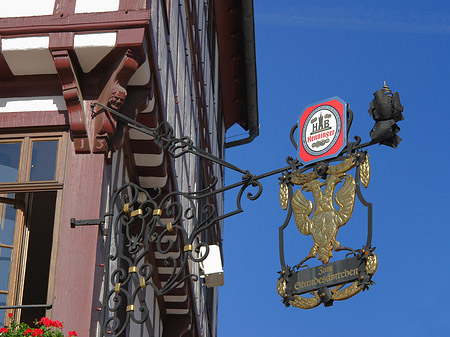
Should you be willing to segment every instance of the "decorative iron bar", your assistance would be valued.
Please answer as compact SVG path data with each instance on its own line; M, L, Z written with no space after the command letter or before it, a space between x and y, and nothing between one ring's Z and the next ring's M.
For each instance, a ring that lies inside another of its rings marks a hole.
M341 247L354 255L360 254L366 250L371 251L372 229L372 204L367 202L362 195L359 185L360 167L368 153L362 149L375 144L387 144L385 139L377 139L371 135L372 141L361 144L361 138L356 135L353 142L348 142L336 158L330 159L304 166L296 159L288 156L286 160L287 166L258 175L251 174L248 170L244 170L195 146L189 137L175 138L173 129L169 123L163 121L157 128L150 128L100 103L93 103L92 109L96 104L116 117L117 122L153 137L155 144L175 159L189 153L242 174L242 180L227 186L217 187L218 178L213 176L211 185L201 190L192 192L174 191L166 194L160 189L146 190L132 183L127 183L117 190L111 200L108 213L104 214L102 219L83 221L72 219L71 226L95 224L100 225L102 232L106 234L106 267L101 332L102 336L119 336L125 331L131 321L138 324L144 323L149 317L150 310L146 302L146 289L150 286L158 296L167 294L190 279L197 281L199 276L189 270L190 264L204 261L208 255L209 249L208 243L199 241L200 234L222 220L243 212L241 201L244 194L249 187L255 189L245 195L251 201L257 200L263 192L262 179L280 174L280 184L286 184L289 204L286 220L279 230L279 250L282 273L292 273L294 269L302 268L308 257L292 268L285 264L283 231L291 219L293 211L290 202L293 196L294 177L300 175L314 175L318 178L325 180L330 163L351 160L356 168L356 194L363 205L368 208L368 231L366 245L361 249ZM207 202L210 196L238 188L235 210L220 215L215 205ZM157 255L163 259L163 267L170 268L171 272L165 282L158 282L155 271ZM294 138L297 124L291 129L290 136L294 148L298 148ZM349 109L347 123L350 127L354 115ZM180 245L179 255L174 255L171 251L176 245Z

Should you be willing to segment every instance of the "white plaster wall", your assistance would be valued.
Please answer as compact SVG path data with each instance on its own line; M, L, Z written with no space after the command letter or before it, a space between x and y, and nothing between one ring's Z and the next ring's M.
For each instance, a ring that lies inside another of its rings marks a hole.
M118 11L119 9L120 0L76 0L75 13L84 13L99 12Z
M44 36L21 37L11 38L3 38L1 45L2 53L12 73L17 76L24 75L55 74L57 73L52 56L48 48L49 44L49 35Z
M80 34L75 34L74 39L74 49L81 66L83 72L88 73L113 49L116 43L117 36L117 32L108 32L104 33Z
M62 111L67 110L64 98L61 96L42 96L40 97L29 97L7 98L0 98L0 113L22 112L39 111Z
M2 0L0 3L0 18L19 17L39 16L46 15L52 15L54 8L55 4L55 0L30 0L10 1Z

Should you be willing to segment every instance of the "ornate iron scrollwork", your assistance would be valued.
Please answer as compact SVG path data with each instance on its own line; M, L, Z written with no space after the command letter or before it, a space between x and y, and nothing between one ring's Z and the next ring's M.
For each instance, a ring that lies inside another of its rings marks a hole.
M120 335L130 320L141 325L148 317L150 311L144 300L146 287L150 285L158 296L166 294L181 284L190 277L197 281L198 276L189 272L187 267L188 261L200 262L206 258L207 254L199 257L200 247L205 247L208 253L208 244L196 241L197 235L213 225L217 218L217 211L214 205L208 204L204 205L201 210L202 216L198 217L195 203L189 194L175 192L162 196L160 189L155 189L153 195L133 183L124 184L115 194L111 205L117 209L117 213L108 227L106 247L108 261L106 268L107 286L105 290L103 302L105 313L109 313L103 324L103 330L106 336L108 331L113 335ZM152 251L166 255L163 266L173 268L166 283L157 285L153 278L156 267L153 262ZM184 254L180 258L181 262L175 257L168 254L176 243L171 237L171 232L182 236ZM181 199L187 199L191 204L184 208ZM184 226L181 222L191 222L191 226ZM163 217L171 220L163 222Z
M95 103L118 117L118 123L123 123L153 137L155 144L175 159L190 153L242 173L242 180L229 186L217 188L218 177L211 177L211 184L202 190L190 192L176 191L164 194L161 189L146 190L133 183L124 184L114 193L109 206L109 212L104 215L102 219L83 221L72 219L71 226L79 226L91 224L99 224L106 235L106 246L105 282L103 306L102 336L119 336L127 327L131 321L138 324L144 323L149 317L149 311L145 299L146 288L150 286L158 297L167 294L190 279L198 281L198 275L189 271L189 264L202 262L207 258L209 251L209 244L199 240L200 234L227 217L243 212L241 201L244 193L249 200L257 200L263 191L259 179L278 173L286 168L261 176L255 176L194 146L192 141L189 137L176 138L169 123L163 122L156 128L149 128L99 103ZM213 195L237 188L236 208L230 212L219 215L215 203L207 202ZM163 267L172 270L165 282L155 282L155 275L158 267L155 262L156 253L163 257ZM180 255L175 257L172 252L175 244L183 247L177 247ZM248 188L254 189L246 193Z
M150 128L100 103L93 103L117 117L117 122L152 136L156 145L175 159L188 153L241 173L242 180L227 186L217 187L217 177L211 177L211 184L202 190L190 192L175 191L164 194L161 189L146 190L132 183L127 183L117 190L111 200L108 213L98 220L71 220L71 226L99 224L106 237L106 266L103 305L102 336L119 336L131 321L141 325L150 317L145 298L146 287L151 287L158 296L165 295L189 279L198 280L198 275L189 270L190 263L199 263L208 257L209 243L198 240L201 234L223 219L243 212L241 201L247 189L252 186L254 192L247 192L246 197L252 201L258 199L263 190L261 179L280 174L280 202L287 215L283 225L279 229L279 249L281 269L277 289L285 304L309 309L320 304L331 305L333 300L345 299L368 287L372 283L371 278L377 267L377 260L371 245L372 235L372 205L363 198L360 188L360 183L367 187L370 177L370 166L367 153L361 149L382 142L378 139L361 145L361 137L355 136L355 142L348 142L336 157L304 166L296 159L286 157L287 166L259 175L254 175L195 146L189 137L176 138L170 123L164 122L155 128ZM304 262L318 254L323 263L327 263L331 255L331 245L337 250L348 250L354 257L345 262L353 267L349 272L353 276L358 275L358 279L347 287L336 283L334 288L322 287L309 299L292 293L289 282L298 269L305 267ZM285 264L283 232L294 214L299 231L313 233L303 227L333 216L332 222L336 225L335 231L321 244L317 238L309 255L292 268ZM368 210L368 231L366 245L361 249L342 247L336 240L337 229L346 223L352 212L355 194ZM215 205L209 201L211 196L238 188L235 210L220 215ZM321 210L329 212L320 214L320 209L316 208L317 218L305 219L312 213L312 208L300 192L293 193L293 185L299 185L313 192L316 203L321 204ZM343 211L335 212L331 206L336 185L352 168L356 168L355 178L348 174L342 189L338 193L337 203ZM164 268L172 270L164 283L156 281L157 267L155 260L156 253L163 257ZM290 134L292 144L299 149L293 137L298 126L294 125ZM172 247L181 244L178 257L171 255ZM347 124L351 125L353 114L349 109ZM324 192L320 189L322 185L327 185ZM178 239L171 237L175 232ZM333 166L336 161L342 162Z

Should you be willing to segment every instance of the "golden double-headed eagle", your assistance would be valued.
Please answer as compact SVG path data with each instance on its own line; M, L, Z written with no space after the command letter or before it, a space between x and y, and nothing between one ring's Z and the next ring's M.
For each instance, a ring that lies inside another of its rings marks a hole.
M297 228L303 235L312 235L314 243L306 259L316 257L325 264L329 262L330 259L333 255L332 250L338 251L341 247L340 243L336 238L339 228L346 224L349 220L353 211L355 200L355 179L349 174L344 173L356 166L356 162L355 158L348 158L341 163L335 166L329 166L327 170L328 175L324 182L319 181L317 176L314 172L306 174L295 172L292 173L290 181L294 184L301 185L303 190L307 192L312 192L314 199L314 204L311 200L306 199L301 190L297 190L293 196L291 202L293 212ZM287 203L286 197L282 196L287 194L282 192L283 186L283 182L280 191L280 199L283 209L286 209ZM370 176L370 171L360 177L363 185L368 185L368 180ZM362 166L362 173L365 169L371 170L368 161L368 156ZM336 186L345 179L341 188L335 193ZM333 199L339 208L336 210ZM314 209L314 214L310 217L313 212Z

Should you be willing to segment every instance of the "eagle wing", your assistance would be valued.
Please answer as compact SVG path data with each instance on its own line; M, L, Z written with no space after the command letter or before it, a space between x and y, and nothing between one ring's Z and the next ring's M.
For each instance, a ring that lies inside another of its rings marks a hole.
M313 222L309 217L313 210L313 203L305 198L303 194L300 190L297 190L293 197L291 202L295 220L297 228L302 234L306 235L310 235L312 230Z
M345 181L343 185L340 190L336 193L335 198L336 203L339 207L339 209L336 213L336 223L338 227L345 225L349 220L352 214L354 206L355 198L355 181L353 177L347 173Z

